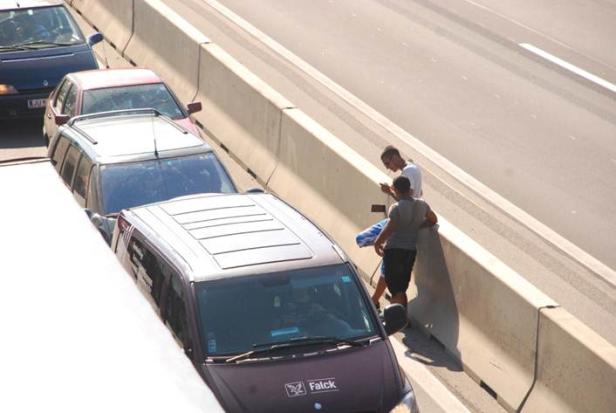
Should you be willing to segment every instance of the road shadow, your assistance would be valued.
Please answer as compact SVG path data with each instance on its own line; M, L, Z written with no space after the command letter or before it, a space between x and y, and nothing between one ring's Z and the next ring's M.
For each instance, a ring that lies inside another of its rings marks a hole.
M420 232L418 243L418 253L410 289L411 298L408 304L408 315L411 322L437 340L454 357L461 361L461 355L458 347L460 324L460 318L452 283L452 278L446 256L446 251L450 247L445 239L440 236L437 230L430 229Z
M33 118L31 119L7 120L0 120L0 149L32 148L35 147L46 146L42 134L42 128L43 124L42 119Z
M462 372L463 368L459 361L436 339L418 328L414 328L410 327L405 329L396 335L407 348L405 352L405 356L430 367L441 367L454 372Z
M34 118L34 119L4 120L0 120L0 162L31 158L44 157L47 155L47 148L42 133L42 119Z

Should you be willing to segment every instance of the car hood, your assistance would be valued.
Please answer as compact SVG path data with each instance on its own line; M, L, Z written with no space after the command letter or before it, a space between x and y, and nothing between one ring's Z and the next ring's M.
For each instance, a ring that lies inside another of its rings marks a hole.
M4 52L0 53L0 78L2 83L11 85L20 91L54 88L65 74L72 72L97 68L96 60L87 44L78 45L33 50Z
M229 364L208 364L205 368L211 386L217 394L226 411L249 412L266 412L277 411L310 412L326 411L355 412L369 411L374 412L389 411L402 398L400 377L397 371L397 365L384 341L378 341L367 347L338 350L325 355L308 356L297 359L272 360Z

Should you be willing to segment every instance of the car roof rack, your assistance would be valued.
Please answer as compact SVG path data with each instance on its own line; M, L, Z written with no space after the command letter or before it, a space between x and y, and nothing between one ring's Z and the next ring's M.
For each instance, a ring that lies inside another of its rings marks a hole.
M105 118L113 117L117 116L138 115L142 116L147 115L154 117L158 117L177 128L180 131L184 133L189 133L188 131L166 116L154 108L137 108L135 109L128 109L100 112L99 112L77 116L70 119L67 123L69 126L73 126L75 123L87 120ZM96 142L90 138L91 142L95 144ZM84 132L80 129L82 133Z

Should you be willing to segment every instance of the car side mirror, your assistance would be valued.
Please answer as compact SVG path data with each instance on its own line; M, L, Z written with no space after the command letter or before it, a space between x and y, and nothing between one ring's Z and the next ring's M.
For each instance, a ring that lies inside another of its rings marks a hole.
M187 104L187 108L188 114L192 114L198 112L202 110L202 103L200 102L192 102Z
M87 38L87 43L91 46L92 46L104 40L103 35L99 32L95 32L97 33L94 33Z
M400 304L392 304L385 307L383 315L384 315L384 319L383 323L385 331L387 335L391 335L399 331L405 327L408 322L405 307Z
M55 116L55 123L57 126L61 126L65 124L69 121L70 117L67 115L59 114Z

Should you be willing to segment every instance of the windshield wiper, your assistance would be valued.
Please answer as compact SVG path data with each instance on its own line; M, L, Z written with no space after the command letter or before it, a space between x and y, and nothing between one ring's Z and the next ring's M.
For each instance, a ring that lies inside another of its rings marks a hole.
M35 49L31 47L27 47L20 45L2 45L1 47L0 45L0 50L30 50Z
M70 46L75 44L76 43L56 42L42 40L38 40L36 41L25 42L23 43L14 45L14 46L19 47L30 48L30 49L34 48L31 46L46 45L55 46L59 47L64 46Z
M293 338L287 341L268 343L253 344L253 350L231 357L226 360L227 363L231 363L250 358L257 355L269 353L274 351L296 347L327 344L337 345L346 345L356 347L361 347L370 341L362 342L357 340L334 337L322 336L316 336L310 337L304 336Z

